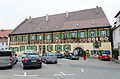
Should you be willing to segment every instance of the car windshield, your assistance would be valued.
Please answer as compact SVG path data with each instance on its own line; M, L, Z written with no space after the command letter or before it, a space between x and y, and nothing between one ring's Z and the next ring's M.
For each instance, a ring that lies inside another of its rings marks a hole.
M102 56L109 56L106 54L102 54Z
M46 55L51 56L55 56L57 54L55 53L49 53Z
M0 56L10 56L11 55L11 51L0 51Z
M37 53L30 53L29 52L28 57L39 57L39 54Z

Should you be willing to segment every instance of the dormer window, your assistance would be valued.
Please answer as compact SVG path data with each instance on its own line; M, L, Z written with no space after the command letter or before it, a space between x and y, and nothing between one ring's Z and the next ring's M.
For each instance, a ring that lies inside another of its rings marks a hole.
M104 30L102 31L101 32L101 36L106 36L106 31Z

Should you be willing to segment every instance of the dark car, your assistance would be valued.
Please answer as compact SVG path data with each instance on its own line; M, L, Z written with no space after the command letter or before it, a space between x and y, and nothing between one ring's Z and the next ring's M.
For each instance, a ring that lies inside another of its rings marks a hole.
M1 50L0 53L0 67L6 67L13 68L13 65L17 63L17 59L15 55L15 52L10 50Z
M64 55L60 53L57 53L57 58L64 58Z
M23 69L27 68L28 67L37 67L41 68L42 66L42 57L37 53L29 53L24 57L23 64Z
M73 53L67 53L69 54L65 54L65 58L68 59L72 59L70 60L76 59L74 60L79 60L79 57L75 55L71 54Z

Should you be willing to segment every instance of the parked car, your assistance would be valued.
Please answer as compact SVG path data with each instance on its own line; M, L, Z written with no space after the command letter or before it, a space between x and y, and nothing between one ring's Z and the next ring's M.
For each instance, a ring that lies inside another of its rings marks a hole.
M42 66L42 57L37 53L27 53L27 54L24 58L23 65L23 69L27 68L28 67L37 67L41 68Z
M107 54L100 54L98 57L99 59L104 60L109 60L110 62L110 56Z
M64 55L60 53L57 53L57 58L64 58Z
M12 69L14 64L17 63L17 60L15 56L15 52L10 50L0 50L0 67L8 67Z
M53 63L57 64L57 54L53 52L47 52L43 54L42 57L44 63L52 62Z
M67 53L69 54L65 54L65 58L68 59L72 59L70 60L76 59L74 60L79 60L79 57L75 55L71 54L73 53Z

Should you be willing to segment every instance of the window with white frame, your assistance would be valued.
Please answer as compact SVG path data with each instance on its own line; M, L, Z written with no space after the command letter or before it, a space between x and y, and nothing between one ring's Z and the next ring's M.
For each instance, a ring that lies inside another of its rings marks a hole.
M31 50L31 46L28 46L28 50Z
M80 38L84 38L85 34L84 36L84 32L80 32Z
M93 31L90 32L90 37L95 37L95 32Z
M72 38L76 37L75 36L75 32L72 33Z
M24 41L27 41L27 36L24 36Z
M47 35L47 39L49 40L50 39L50 35Z
M24 51L25 46L21 46L21 51Z
M12 41L15 41L15 39L16 38L12 37Z
M65 48L66 51L69 51L69 45L66 45Z
M21 36L19 36L18 39L19 42L21 40Z
M4 42L2 42L2 46L4 46Z
M42 35L39 35L39 40L42 40Z
M60 51L60 45L57 45L57 51Z
M67 38L67 33L64 33L64 38Z
M16 48L15 46L14 51L17 52L17 47Z
M56 39L58 39L58 34L56 34Z
M36 50L36 46L33 46L33 50Z
M33 41L35 38L34 34L31 38Z
M102 31L101 32L101 36L106 36L106 31L104 30Z

